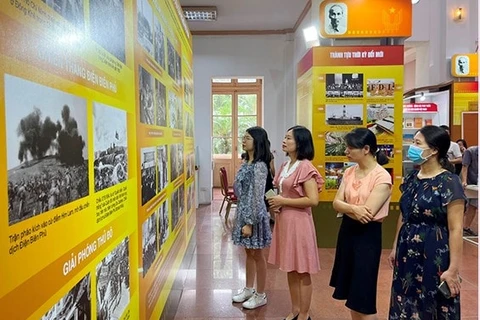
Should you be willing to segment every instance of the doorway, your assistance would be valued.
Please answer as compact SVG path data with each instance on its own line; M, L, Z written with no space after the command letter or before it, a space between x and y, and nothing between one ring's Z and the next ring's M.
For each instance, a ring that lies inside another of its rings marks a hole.
M471 111L467 112L462 112L462 138L466 140L468 144L468 146L474 146L478 145L478 112L476 111Z
M226 78L221 79L212 79L212 133L213 181L213 188L220 188L219 168L226 167L229 187L233 184L234 177L241 163L242 145L241 140L246 129L253 126L260 126L262 122L262 94L263 88L262 79L256 78Z

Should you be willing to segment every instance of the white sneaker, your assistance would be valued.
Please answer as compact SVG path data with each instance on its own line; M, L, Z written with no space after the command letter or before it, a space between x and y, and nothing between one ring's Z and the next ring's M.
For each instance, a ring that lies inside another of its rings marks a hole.
M250 309L254 309L258 307L260 307L266 304L267 304L267 297L265 293L261 294L259 294L256 292L255 292L252 297L242 304L243 308Z
M249 299L254 295L255 291L255 289L251 288L247 288L245 287L232 297L233 302L240 303L245 301Z

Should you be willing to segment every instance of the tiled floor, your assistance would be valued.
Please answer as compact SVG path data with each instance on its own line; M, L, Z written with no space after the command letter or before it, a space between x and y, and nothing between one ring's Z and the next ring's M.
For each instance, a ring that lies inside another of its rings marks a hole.
M243 249L233 245L230 239L230 230L218 213L221 202L216 199L211 205L200 207L197 211L197 228L193 236L190 253L186 256L188 268L181 271L181 279L177 279L176 292L180 297L175 319L187 319L191 320L202 319L282 319L290 312L290 306L286 275L270 264L267 274L267 285L268 305L254 310L243 310L240 304L232 304L231 299L232 292L245 286L245 268L244 264L245 256ZM348 310L344 307L344 303L331 298L332 290L328 284L334 257L334 249L325 249L319 248L319 253L322 270L312 277L314 289L310 316L315 320L331 320L350 319ZM478 261L477 246L466 241L464 245L463 264L461 273L463 278L462 290L462 319L478 319ZM392 272L385 260L390 251L384 250L380 268L377 306L379 319L387 319L388 305ZM230 215L234 217L234 209Z

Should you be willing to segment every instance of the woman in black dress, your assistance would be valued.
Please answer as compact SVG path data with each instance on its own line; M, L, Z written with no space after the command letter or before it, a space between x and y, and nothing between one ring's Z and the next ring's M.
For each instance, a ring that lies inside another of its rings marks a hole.
M392 253L389 257L389 262L393 269L393 277L389 316L389 320L404 319L431 320L437 319L460 320L460 287L459 268L462 252L462 228L465 197L462 185L447 157L450 141L449 135L441 128L434 126L425 126L414 136L414 144L409 147L408 156L414 163L420 165L420 170L412 172L401 185L402 195L400 202L401 215L399 218L397 232ZM446 281L452 295L451 299L445 297L436 289L442 281Z

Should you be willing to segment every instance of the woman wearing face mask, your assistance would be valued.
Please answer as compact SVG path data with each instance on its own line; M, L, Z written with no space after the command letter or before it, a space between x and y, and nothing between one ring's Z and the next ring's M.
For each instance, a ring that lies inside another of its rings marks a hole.
M459 268L462 252L462 230L465 196L459 177L453 173L454 169L447 157L450 141L449 135L442 129L436 126L426 126L419 130L414 137L414 144L408 149L408 157L416 164L420 165L420 170L413 172L405 178L401 186L402 195L400 201L401 214L397 224L397 231L392 252L389 257L389 262L393 270L393 275L389 319L439 319L460 320L460 287ZM451 298L446 298L437 288L442 281L446 282L451 293Z

